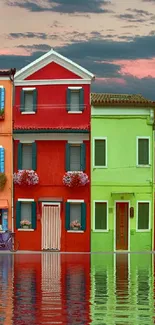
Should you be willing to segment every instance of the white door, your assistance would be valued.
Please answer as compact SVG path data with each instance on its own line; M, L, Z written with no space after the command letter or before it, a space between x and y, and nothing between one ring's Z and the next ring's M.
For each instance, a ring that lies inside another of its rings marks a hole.
M46 249L55 250L60 250L61 242L61 228L60 209L60 205L50 205L46 204L48 205L43 205L42 222L42 250L48 250Z

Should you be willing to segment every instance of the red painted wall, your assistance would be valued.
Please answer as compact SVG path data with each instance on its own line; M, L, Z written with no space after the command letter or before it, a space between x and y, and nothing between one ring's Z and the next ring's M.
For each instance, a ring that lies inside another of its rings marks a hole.
M34 73L26 78L25 79L25 80L29 80L50 79L81 79L81 77L80 77L74 73L61 66L54 62L52 62L47 65Z
M36 114L29 115L21 114L20 109L20 94L22 87L16 86L15 104L14 111L14 129L19 128L25 128L27 129L36 128L65 129L63 128L72 129L76 128L81 129L89 128L90 120L90 85L81 85L84 89L84 99L85 107L84 111L80 114L69 114L66 109L66 95L68 86L74 86L71 84L69 85L54 85L36 86L38 91L37 100L37 110Z
M61 251L90 252L90 188L89 183L86 187L72 189L68 188L62 184L62 179L65 172L65 147L66 141L36 141L37 145L37 172L41 181L36 187L24 188L17 185L14 186L14 193L15 203L18 198L34 198L36 202L41 197L63 197L63 202L61 206L62 236L61 237ZM65 230L65 203L69 199L84 199L87 205L87 212L86 231L83 233L70 233ZM20 250L41 250L41 221L38 215L37 226L37 230L28 233L16 230L17 236L20 242ZM90 145L89 141L85 141L86 147L86 173L90 178ZM18 141L14 141L14 167L17 171L17 149ZM16 211L14 215L15 218Z

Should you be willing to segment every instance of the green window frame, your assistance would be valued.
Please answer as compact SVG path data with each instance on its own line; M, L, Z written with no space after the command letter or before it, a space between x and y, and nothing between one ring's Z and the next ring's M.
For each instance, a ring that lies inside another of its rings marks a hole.
M86 147L85 143L79 144L73 144L67 143L66 146L66 165L65 167L66 171L72 171L70 170L71 160L71 154L70 156L71 152L71 147L79 147L80 149L80 166L79 171L83 171L83 173L86 169Z
M80 112L84 111L84 106L85 108L84 101L84 88L80 87L68 87L67 89L66 98L67 96L66 101L66 110L69 112L74 112L72 113ZM72 99L71 97L73 93L79 94L79 102L77 107L72 107Z
M27 146L28 145L32 147L32 165L31 163L32 168L26 168L29 169L36 170L37 168L37 146L36 142L30 143L23 143L19 142L18 145L18 160L17 158L18 164L18 170L22 170L23 168L23 146Z
M94 231L103 232L107 232L108 230L108 201L102 200L98 200L94 201L94 212L93 229Z
M107 168L107 137L95 137L93 140L93 167L96 168Z
M141 231L141 232L145 231L149 231L150 229L150 222L151 210L150 212L151 206L151 202L149 201L138 201L137 204L137 231Z
M137 166L149 166L150 164L150 137L137 137Z
M71 221L74 221L72 220L71 220L70 216L71 210L71 205L79 205L81 208L81 228L77 230L74 231L86 231L86 204L85 202L81 202L74 200L74 202L69 202L69 201L65 203L65 226L67 231L68 231L72 230L71 225ZM76 221L76 216L75 219Z
M37 225L36 207L36 203L35 201L23 200L24 201L20 200L17 200L16 203L16 229L21 229L22 227L20 223L21 221L21 210L23 202L25 204L30 204L31 206L31 225L30 229L31 229L35 230ZM26 215L25 218L23 219L26 219Z
M35 88L24 88L21 90L20 101L20 112L23 113L33 113L31 112L36 113L37 111L37 89ZM32 107L26 107L25 105L26 99L26 95L28 94L32 94Z

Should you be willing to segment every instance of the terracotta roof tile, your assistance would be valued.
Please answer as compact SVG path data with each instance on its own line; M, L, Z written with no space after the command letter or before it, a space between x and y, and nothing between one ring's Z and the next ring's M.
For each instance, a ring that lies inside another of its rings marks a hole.
M17 130L59 130L57 131L61 130L65 130L63 131L68 130L88 130L90 129L90 125L77 127L69 127L71 126L65 127L67 126L63 127L65 126L61 127L49 127L43 126L39 127L35 125L36 126L16 126L14 127L14 131Z
M142 106L154 106L155 108L155 102L154 102L143 97L142 95L138 94L116 94L98 93L91 93L91 101L92 105L101 105L105 106L110 104L111 105L115 105L119 104L127 106L129 103L131 107L131 105Z
M7 76L14 75L16 73L16 69L14 67L13 69L5 70L0 70L0 76Z

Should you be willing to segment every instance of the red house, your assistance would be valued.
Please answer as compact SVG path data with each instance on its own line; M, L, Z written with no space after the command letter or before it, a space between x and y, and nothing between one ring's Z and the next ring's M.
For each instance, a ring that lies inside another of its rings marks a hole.
M70 60L52 50L16 73L15 78L14 132L14 218L16 235L20 243L20 250L54 250L71 252L76 251L90 252L90 185L88 181L90 176L90 85L95 76Z

